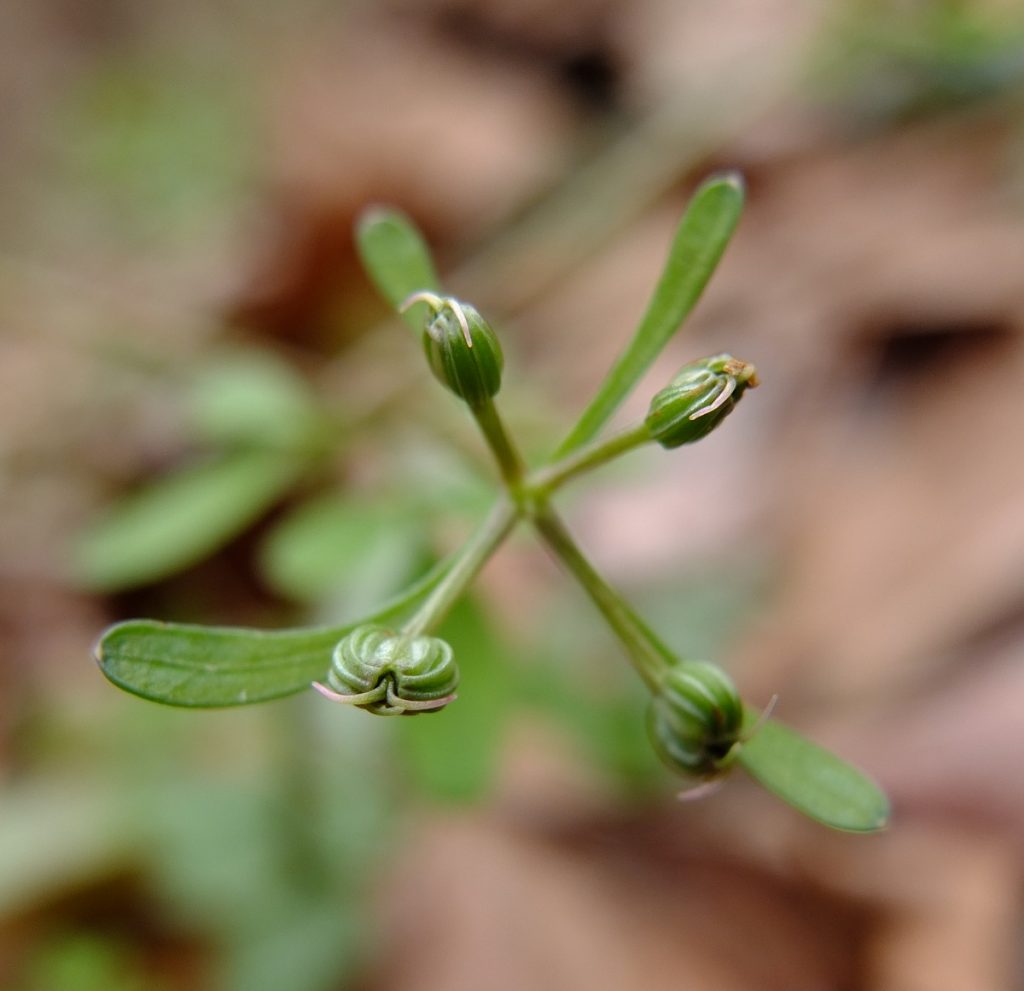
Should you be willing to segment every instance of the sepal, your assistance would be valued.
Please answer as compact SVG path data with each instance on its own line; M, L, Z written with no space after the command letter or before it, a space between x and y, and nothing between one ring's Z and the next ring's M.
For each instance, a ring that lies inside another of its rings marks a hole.
M448 389L471 406L479 406L494 396L500 389L504 361L501 347L495 332L474 307L453 297L421 292L410 297L403 306L403 310L417 302L426 302L431 309L431 314L423 333L423 345L428 364L436 378Z
M743 704L731 679L720 667L704 661L681 661L673 665L664 676L648 710L648 728L655 751L668 766L685 776L708 780L719 776L727 770L736 756L736 746L741 742L744 717Z
M440 709L455 699L459 676L450 645L440 638L395 633L381 626L368 624L356 628L337 643L325 683L315 682L313 688L332 701L350 704L379 715L400 715Z
M653 397L645 422L652 438L664 447L671 449L700 439L715 429L734 408L746 390L758 384L756 370L753 365L726 354L721 354L686 365L669 385Z

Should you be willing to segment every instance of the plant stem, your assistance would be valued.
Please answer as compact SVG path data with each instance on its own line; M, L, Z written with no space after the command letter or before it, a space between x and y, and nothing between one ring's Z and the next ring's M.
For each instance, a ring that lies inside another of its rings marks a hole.
M641 678L652 691L657 690L666 671L675 661L674 655L629 605L598 573L586 558L555 512L549 506L541 505L535 511L533 522L540 535L558 558L577 579L621 641Z
M493 400L488 399L481 403L470 407L472 413L496 459L504 485L517 500L525 469L525 463L506 429Z
M444 578L402 630L413 637L436 625L512 528L518 518L529 518L549 547L578 580L625 647L634 666L651 691L657 690L668 667L676 661L671 651L590 564L548 502L549 494L572 477L594 468L651 439L645 423L641 423L605 441L591 444L527 477L525 462L509 435L492 399L469 407L497 462L509 498L498 501L492 512L460 552Z
M310 694L305 695L289 700L277 710L278 714L274 724L274 755L277 775L276 786L279 804L274 825L279 832L283 856L287 858L289 876L304 891L322 894L328 875L327 855L315 825L322 817L322 796L315 771L317 748L314 725L309 716Z
M440 621L511 530L519 515L516 505L504 498L497 502L483 522L456 555L444 577L412 617L402 627L403 632L411 636L421 635Z
M645 422L640 423L606 440L593 443L575 451L567 456L532 473L526 480L526 487L535 498L544 498L578 475L598 467L620 455L651 440L650 434Z

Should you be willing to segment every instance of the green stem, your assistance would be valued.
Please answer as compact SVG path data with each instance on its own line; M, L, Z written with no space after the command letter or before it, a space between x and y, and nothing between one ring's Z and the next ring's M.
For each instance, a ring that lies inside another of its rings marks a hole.
M549 506L539 506L532 520L540 535L558 558L577 579L621 641L641 678L652 691L657 690L666 671L675 661L674 655L629 605L598 573L586 558L557 515Z
M493 400L488 399L477 405L469 407L497 461L503 482L515 499L518 495L525 470L525 463L506 429Z
M317 743L308 708L312 698L306 693L277 708L274 739L279 803L275 825L280 832L282 852L287 859L289 874L305 891L322 893L328 867L326 851L318 840L316 825L322 818L322 796L318 787L316 764Z
M509 500L501 499L493 508L488 516L457 554L444 577L416 612L402 627L403 632L411 636L418 636L437 624L466 588L511 530L518 517L518 510Z
M608 439L593 443L575 451L564 458L532 473L526 480L526 487L535 498L543 499L574 477L591 470L651 440L650 433L644 421Z

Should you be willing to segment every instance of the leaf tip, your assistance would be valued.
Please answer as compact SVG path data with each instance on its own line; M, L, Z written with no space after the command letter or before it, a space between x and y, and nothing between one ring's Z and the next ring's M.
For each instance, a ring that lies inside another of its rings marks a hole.
M110 638L124 627L130 625L133 621L129 620L116 623L105 628L99 635L93 644L92 653L94 658L102 669L106 656L106 649Z
M731 187L741 198L745 197L746 189L746 183L743 175L738 169L729 169L714 172L701 183L701 191L716 187Z
M384 204L374 203L363 208L359 213L356 219L355 226L357 237L361 236L368 230L382 223L397 219L404 220L405 216L394 207Z
M872 833L882 831L888 827L891 813L891 806L888 797L880 787L876 785L879 793L879 804L874 820L866 826L863 832Z

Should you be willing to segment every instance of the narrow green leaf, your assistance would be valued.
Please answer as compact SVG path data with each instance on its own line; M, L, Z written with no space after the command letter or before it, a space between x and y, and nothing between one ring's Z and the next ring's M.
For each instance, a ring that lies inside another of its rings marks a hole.
M770 719L759 727L740 749L738 759L743 768L765 788L807 816L835 829L856 832L871 832L884 828L889 815L889 804L883 790L862 772L788 727ZM758 713L748 709L745 714L746 726L753 728L759 718Z
M122 689L153 701L181 707L223 707L261 702L301 691L327 672L335 643L355 626L365 622L386 622L407 612L435 588L447 572L450 563L444 561L374 614L339 626L273 631L132 620L110 627L97 644L96 657L105 676Z
M161 579L198 561L227 542L254 521L290 487L303 467L302 461L283 452L253 451L192 467L160 481L115 505L110 511L83 534L76 549L74 567L76 577L90 588L107 591L122 589Z
M396 209L385 207L371 207L362 214L356 225L356 244L364 267L371 280L385 298L396 308L413 293L422 290L440 292L440 283L426 242L422 234L408 217ZM416 304L403 315L407 323L416 331L423 329L428 311L425 304Z
M615 411L695 306L718 263L739 221L744 199L742 178L734 172L710 177L695 192L679 225L664 268L647 309L631 341L611 370L592 401L559 449L558 456L563 456L592 439Z
M297 692L326 673L334 644L349 630L350 626L280 631L267 631L133 620L113 626L101 640L96 654L104 674L119 687L149 700L187 707L216 707L255 703Z

